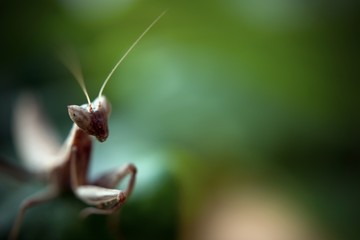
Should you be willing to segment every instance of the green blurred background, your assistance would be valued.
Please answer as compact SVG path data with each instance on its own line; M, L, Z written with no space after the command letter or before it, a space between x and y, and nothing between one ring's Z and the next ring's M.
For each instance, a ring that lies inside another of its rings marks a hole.
M169 8L167 13L144 38L117 70L104 91L112 104L112 115L109 122L110 136L105 143L96 143L89 176L93 178L105 171L130 161L138 166L138 181L133 195L120 213L111 217L93 216L83 221L78 218L78 213L85 205L71 195L63 197L28 211L20 233L21 239L239 239L244 240L261 239L359 239L359 135L359 34L359 4L351 1L252 0L238 1L225 0L195 1L68 0L40 1L2 1L0 11L1 38L0 75L1 114L0 123L0 154L19 165L11 132L12 110L17 97L24 91L32 91L41 99L44 109L61 136L65 138L72 124L67 113L66 105L86 103L86 99L76 81L57 58L57 52L64 46L73 48L79 57L91 99L97 95L102 82L116 62L133 42L163 10ZM19 182L2 173L0 177L0 238L6 238L21 200L45 186L37 181ZM285 238L275 234L289 231ZM271 238L266 229L273 229ZM266 236L253 237L260 232Z

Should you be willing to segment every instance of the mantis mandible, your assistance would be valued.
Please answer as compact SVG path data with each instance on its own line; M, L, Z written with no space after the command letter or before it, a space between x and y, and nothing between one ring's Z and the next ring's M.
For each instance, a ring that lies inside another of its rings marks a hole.
M166 12L166 10L152 22L130 47L116 64L111 71L101 86L98 97L91 103L81 72L69 63L68 67L80 85L87 99L87 103L80 106L76 105L72 105L68 106L68 110L69 116L74 123L70 132L67 138L55 157L41 161L41 157L33 156L33 160L28 158L27 162L29 167L37 170L38 175L44 176L48 181L48 185L46 190L33 195L25 199L21 204L9 237L11 239L16 239L19 233L21 224L26 211L30 208L50 200L69 190L73 192L75 196L90 206L84 209L80 213L81 218L93 214L110 214L116 211L124 204L131 193L134 187L137 169L133 164L128 164L119 169L111 171L101 176L94 181L87 180L87 173L92 147L92 135L101 142L105 141L109 135L108 124L108 118L111 111L111 107L109 102L102 93L108 81L111 77L116 69L129 53L141 39ZM28 111L36 111L36 105L31 98L26 98L18 104L16 121L17 119L18 123L14 125L26 124L26 121L36 121L25 117L28 115L37 114ZM130 179L125 190L114 189L121 180L130 174ZM29 144L29 139L20 139L19 144L26 148L31 148L31 141ZM34 133L38 136L43 137L42 141L48 140L45 128L41 133ZM52 142L51 139L47 142Z

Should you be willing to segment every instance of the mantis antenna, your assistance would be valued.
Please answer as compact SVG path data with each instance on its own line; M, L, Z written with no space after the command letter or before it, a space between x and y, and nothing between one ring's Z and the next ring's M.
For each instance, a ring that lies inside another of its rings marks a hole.
M125 53L122 57L116 64L111 71L104 82L99 92L99 97L101 97L103 91L109 79L110 79L114 72L120 64L131 51L137 44L142 38L158 21L167 11L166 9L165 11L160 14L146 29L136 40Z
M71 51L67 51L67 54L60 54L60 58L61 58L64 64L69 70L75 78L79 84L85 95L87 99L89 106L90 110L92 108L91 106L91 102L87 91L83 76L80 66L80 65L76 58L72 53L71 55Z

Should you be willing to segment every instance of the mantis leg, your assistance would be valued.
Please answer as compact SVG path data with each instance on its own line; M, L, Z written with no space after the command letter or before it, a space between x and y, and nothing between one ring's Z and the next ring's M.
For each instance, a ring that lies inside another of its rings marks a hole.
M110 209L101 209L94 207L89 207L85 208L80 212L80 216L81 218L85 218L89 216L90 215L94 214L101 215L109 215L115 212L122 206L124 202L118 202L117 204Z
M121 206L122 206L126 199L132 192L135 183L137 168L132 164L127 164L119 169L106 173L101 176L95 181L94 180L94 185L106 188L115 188L118 183L125 177L130 174L130 179L127 188L124 192L124 196L125 196L124 200L120 201L114 206L110 209L102 209L91 207L86 208L80 213L81 217L86 217L92 214L102 214L104 215L111 214L117 210Z
M125 203L126 199L131 193L135 184L136 168L133 164L129 164L122 168L116 171L111 172L102 176L91 185L80 185L77 180L76 161L76 148L72 148L71 165L71 182L72 188L76 196L83 201L88 204L95 207L89 207L84 209L80 214L81 217L86 217L92 214L101 214L106 215L111 214L121 207ZM131 175L129 183L125 191L122 191L117 189L113 189L119 181L129 174Z
M129 196L132 192L135 182L137 169L136 168L133 164L127 164L125 165L119 169L106 173L99 177L94 183L94 185L95 185L107 188L115 188L123 178L130 174L130 178L129 183L126 190L125 191L126 196Z
M29 197L24 200L23 201L20 206L15 222L12 229L10 233L9 239L16 239L20 229L21 224L23 220L26 210L32 207L48 201L58 196L58 190L54 187L50 186L47 190L40 192Z

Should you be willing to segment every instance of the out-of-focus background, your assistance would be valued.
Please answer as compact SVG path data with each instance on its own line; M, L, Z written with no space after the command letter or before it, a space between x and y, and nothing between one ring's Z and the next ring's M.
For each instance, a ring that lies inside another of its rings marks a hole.
M103 92L112 103L112 114L109 122L110 136L104 144L96 142L89 175L92 179L110 169L132 161L138 168L138 180L133 194L120 213L110 217L93 216L81 221L77 214L86 206L70 194L27 211L21 230L20 239L214 239L267 240L358 239L360 153L359 148L359 34L359 4L348 1L255 0L235 1L226 0L192 1L61 0L53 1L34 1L5 1L1 2L0 73L1 116L0 121L0 155L14 164L21 164L12 135L12 112L16 99L25 91L32 91L41 101L42 107L63 140L72 126L66 106L70 104L84 104L86 100L78 84L56 56L63 47L73 48L80 59L90 96L94 100L103 81L116 62L133 42L162 11L169 8L167 13L134 49L116 72ZM22 182L0 172L0 239L6 238L20 203L25 197L44 188L44 184L36 180Z

